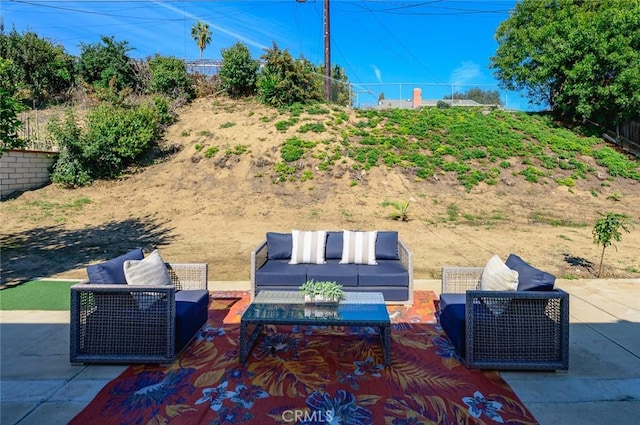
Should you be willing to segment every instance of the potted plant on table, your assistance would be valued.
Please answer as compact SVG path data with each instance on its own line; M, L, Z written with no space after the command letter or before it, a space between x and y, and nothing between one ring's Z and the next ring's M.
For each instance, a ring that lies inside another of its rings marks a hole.
M344 297L342 286L336 282L332 281L319 281L309 280L303 284L300 288L304 295L306 303L329 304L337 303Z

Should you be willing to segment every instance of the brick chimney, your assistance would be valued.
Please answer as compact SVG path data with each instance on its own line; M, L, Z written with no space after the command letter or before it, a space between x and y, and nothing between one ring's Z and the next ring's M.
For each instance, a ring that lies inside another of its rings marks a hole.
M420 88L414 88L413 91L413 95L412 108L415 109L422 107L421 90Z

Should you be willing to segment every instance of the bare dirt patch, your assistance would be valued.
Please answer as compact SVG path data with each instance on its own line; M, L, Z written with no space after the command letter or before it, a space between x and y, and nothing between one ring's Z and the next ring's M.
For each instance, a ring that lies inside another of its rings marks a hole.
M496 186L481 185L467 193L452 175L443 174L419 182L402 170L380 167L365 171L354 171L346 164L336 164L326 171L314 170L312 180L277 183L271 165L281 161L277 147L289 137L326 139L339 136L339 128L331 128L327 134L297 133L294 126L284 133L277 130L274 123L288 118L255 103L208 98L199 100L181 110L179 121L169 128L164 144L175 147L177 153L154 165L137 170L116 181L98 182L87 188L65 189L52 185L26 193L1 203L2 283L14 283L37 276L85 278L85 265L112 257L138 246L157 247L167 262L208 262L211 280L250 280L250 251L263 240L267 231L287 232L293 229L330 229L397 230L414 254L415 278L437 278L443 265L484 265L494 252L504 259L512 252L559 277L592 278L597 269L601 249L593 243L591 232L599 212L613 211L629 214L635 221L639 221L640 183L620 178L604 183L593 174L572 189L557 185L551 177L532 184L506 173ZM640 229L635 229L605 255L605 276L623 278L640 277ZM389 219L394 210L384 202L410 201L408 223ZM299 123L322 120L316 116L302 116ZM309 165L307 158L295 166L302 169Z

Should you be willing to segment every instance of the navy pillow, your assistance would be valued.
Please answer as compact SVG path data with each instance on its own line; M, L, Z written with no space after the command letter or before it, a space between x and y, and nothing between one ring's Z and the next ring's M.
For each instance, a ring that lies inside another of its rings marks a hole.
M137 248L125 254L105 262L93 265L87 267L87 272L90 283L97 284L126 284L126 280L123 267L125 261L130 260L141 260L145 258L141 248Z
M505 263L510 269L518 271L519 275L519 281L517 290L522 291L549 291L553 290L556 277L549 273L538 269L528 264L518 256L514 254L510 254Z
M399 259L398 248L398 233L395 231L377 231L376 248L376 260L395 260Z
M267 254L269 260L278 259L290 259L292 252L292 237L291 233L285 233L267 232L266 236L267 246Z
M325 258L328 259L342 259L343 239L343 231L328 231L327 234L326 248L325 249L326 253Z

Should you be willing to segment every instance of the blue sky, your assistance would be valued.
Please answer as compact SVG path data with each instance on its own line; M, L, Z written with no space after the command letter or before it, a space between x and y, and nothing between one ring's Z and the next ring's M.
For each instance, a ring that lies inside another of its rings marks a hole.
M414 87L421 87L424 98L438 99L453 91L464 91L473 87L501 91L503 103L513 109L530 109L526 100L517 95L500 90L488 66L497 46L494 35L497 28L515 6L516 0L430 0L426 1L378 0L330 0L331 46L331 62L344 68L354 88L356 107L374 103L382 92L387 99L409 98ZM260 0L256 1L196 0L170 1L139 0L135 1L71 0L0 0L0 11L5 30L31 31L63 46L71 55L79 55L81 43L98 43L102 35L114 36L117 41L127 41L132 49L129 54L133 57L142 58L156 54L198 60L200 53L195 41L190 37L191 28L198 20L209 23L213 39L202 55L208 59L221 59L220 51L240 41L248 46L254 58L258 58L275 42L282 49L288 49L295 58L303 56L316 65L324 62L323 20L324 0Z

